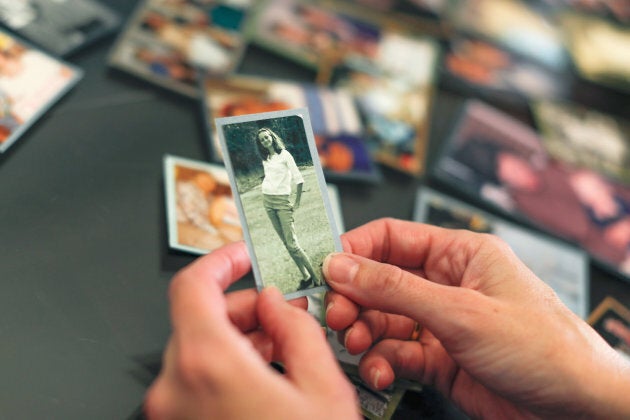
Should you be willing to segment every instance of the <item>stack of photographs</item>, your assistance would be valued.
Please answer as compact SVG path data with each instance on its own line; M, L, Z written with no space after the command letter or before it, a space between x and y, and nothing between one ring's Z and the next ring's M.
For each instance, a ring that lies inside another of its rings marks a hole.
M224 158L252 262L252 268L257 287L261 289L270 285L278 287L287 299L321 292L327 289L322 272L323 261L329 253L342 250L341 244L318 156L310 120L306 109L298 109L220 118L215 120Z
M45 53L10 34L0 30L0 152L4 152L37 120L57 101L82 78L83 72L77 68Z
M251 1L234 2L229 0L212 2L193 0L145 0L139 6L113 48L109 60L111 66L133 74L165 88L193 98L199 98L198 77L200 73L222 77L232 72L240 62L246 44L243 31Z
M414 176L421 175L424 170L424 162L439 49L432 39L417 36L402 29L383 26L347 9L341 12L322 6L296 0L268 0L260 5L253 17L247 35L254 43L317 71L319 81L337 88L347 89L355 98L365 124L365 137L369 143L372 154L378 162Z
M208 130L213 159L220 162L222 158L218 144L218 137L212 123L213 119L262 112L308 107L311 116L314 134L321 164L327 179L333 181L352 181L374 183L381 181L380 170L373 161L367 146L362 136L364 128L352 97L346 90L321 87L317 85L243 76L232 76L226 79L205 78L203 85L203 111Z
M494 234L502 239L513 249L515 253L536 275L550 286L566 306L583 319L587 318L589 305L589 281L588 256L580 249L548 236L517 225L453 198L425 187L419 188L413 220L452 229L465 229L477 232Z
M580 245L601 264L626 278L630 278L630 187L625 186L589 168L571 166L555 159L547 152L539 135L534 129L494 108L477 101L469 101L463 108L460 119L454 128L432 175L438 180L446 183L472 198L490 203L496 208L560 237Z
M120 23L120 17L112 9L94 0L0 0L0 22L14 32L50 53L57 56L65 56L71 54L111 33L117 29Z

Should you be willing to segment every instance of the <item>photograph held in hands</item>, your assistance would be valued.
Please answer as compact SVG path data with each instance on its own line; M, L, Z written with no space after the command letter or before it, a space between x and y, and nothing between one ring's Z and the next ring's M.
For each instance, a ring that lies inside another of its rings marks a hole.
M287 298L310 295L327 289L322 272L323 260L328 254L342 249L315 144L309 116L305 108L280 111L221 118L215 120L225 162L252 262L252 268L258 289L273 285L279 288Z

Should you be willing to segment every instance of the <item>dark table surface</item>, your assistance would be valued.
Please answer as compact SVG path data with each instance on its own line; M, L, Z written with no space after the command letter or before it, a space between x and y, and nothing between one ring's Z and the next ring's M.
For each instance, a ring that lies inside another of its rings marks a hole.
M169 334L166 292L171 275L196 257L167 249L165 208L162 175L162 157L167 154L206 161L209 153L199 103L161 90L130 76L108 70L105 60L115 36L108 37L67 59L85 70L84 79L0 158L0 419L31 418L127 418L137 416L146 390L159 367L161 352ZM384 169L385 182L374 187L339 183L344 221L348 229L383 216L411 219L416 190L424 181ZM240 71L303 80L313 77L309 72L250 47ZM591 309L609 294L630 303L630 284L598 268L591 267ZM431 149L432 154L461 99L439 91L434 112ZM106 2L127 17L137 2L111 0ZM240 288L254 285L250 277L236 284Z

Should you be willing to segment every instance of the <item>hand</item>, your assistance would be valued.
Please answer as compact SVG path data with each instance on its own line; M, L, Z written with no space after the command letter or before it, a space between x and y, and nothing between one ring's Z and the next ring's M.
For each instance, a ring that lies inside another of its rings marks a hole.
M386 219L373 222L347 233L342 239L347 253L333 254L324 261L324 273L332 290L326 298L328 326L339 331L348 351L357 354L367 350L360 363L359 370L363 379L377 389L385 388L397 377L413 379L425 384L432 384L474 418L510 418L534 416L567 417L572 415L617 418L630 415L630 408L625 397L630 391L630 367L596 332L564 306L549 287L524 266L505 243L496 237L459 230L449 230L416 223ZM409 340L416 321L423 327L417 340Z
M288 304L276 288L267 288L259 295L253 290L240 291L224 296L223 291L250 269L250 263L244 242L238 242L227 246L199 259L176 275L170 287L171 313L173 331L165 352L162 371L148 392L145 404L147 416L153 419L188 418L294 418L314 417L358 418L356 397L354 390L337 364L317 321L304 310ZM287 374L281 375L268 365L271 359L282 362ZM305 306L306 300L302 299L295 304Z

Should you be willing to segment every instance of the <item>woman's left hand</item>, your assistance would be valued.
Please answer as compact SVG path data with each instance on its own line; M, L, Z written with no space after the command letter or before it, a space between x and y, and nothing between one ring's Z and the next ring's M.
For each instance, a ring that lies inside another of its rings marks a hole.
M222 248L202 257L176 275L170 287L172 334L165 352L162 370L146 395L145 408L148 418L260 418L262 406L266 417L273 418L325 417L358 418L357 403L354 390L339 367L316 320L304 310L293 305L305 306L305 298L288 304L276 288L268 288L257 294L255 290L246 290L223 295L226 288L250 270L250 263L245 244L240 242ZM281 375L268 365L270 360L282 362L287 374Z

